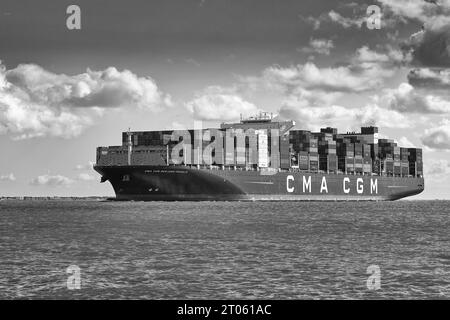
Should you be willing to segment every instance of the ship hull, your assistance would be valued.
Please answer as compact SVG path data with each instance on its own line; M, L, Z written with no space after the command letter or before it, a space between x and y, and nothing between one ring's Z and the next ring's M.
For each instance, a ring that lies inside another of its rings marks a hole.
M94 169L102 175L102 182L109 181L112 185L116 195L115 200L155 201L378 201L395 200L418 194L424 190L424 178L335 174L285 171L252 171L228 169L200 169L182 166L95 166Z

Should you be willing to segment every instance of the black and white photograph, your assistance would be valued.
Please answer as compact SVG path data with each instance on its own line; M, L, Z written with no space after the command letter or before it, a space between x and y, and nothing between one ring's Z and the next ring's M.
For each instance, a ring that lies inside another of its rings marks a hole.
M190 319L233 317L266 319L280 317L276 302L307 300L449 300L450 292L450 0L33 0L0 0L0 300L131 300L172 301L163 318Z

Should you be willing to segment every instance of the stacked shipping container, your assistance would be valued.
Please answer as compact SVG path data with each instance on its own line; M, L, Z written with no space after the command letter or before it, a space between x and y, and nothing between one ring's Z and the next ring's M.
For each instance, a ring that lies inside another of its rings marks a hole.
M98 162L107 165L126 165L128 161L128 138L130 134L133 151L131 159L132 164L160 163L181 164L172 158L174 154L182 158L181 165L201 165L208 164L252 168L269 166L286 170L293 168L313 172L338 172L350 174L380 174L398 176L423 176L422 149L400 147L391 139L378 139L378 127L366 127L361 129L361 133L338 134L337 129L329 127L323 128L318 133L304 130L296 130L282 131L269 121L266 128L260 123L257 130L240 126L236 129L231 126L220 129L173 131L124 132L122 136L122 146L97 151ZM179 144L182 140L184 144L181 149Z

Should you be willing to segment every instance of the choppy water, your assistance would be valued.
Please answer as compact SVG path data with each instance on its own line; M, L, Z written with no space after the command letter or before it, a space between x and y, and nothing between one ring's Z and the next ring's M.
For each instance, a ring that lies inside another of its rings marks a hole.
M173 299L184 298L237 299L258 298L264 299L321 298L450 298L450 201L416 201L347 203L205 202L175 202L167 203L72 201L2 201L0 207L0 298L124 298ZM81 270L81 290L68 290L66 267L77 264ZM367 289L368 265L378 265L381 270L381 288L376 291Z

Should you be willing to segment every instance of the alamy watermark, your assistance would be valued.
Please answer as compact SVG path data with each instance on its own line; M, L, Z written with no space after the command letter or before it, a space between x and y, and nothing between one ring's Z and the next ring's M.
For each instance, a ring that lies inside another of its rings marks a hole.
M66 284L68 290L77 290L81 289L81 270L79 266L75 265L71 265L66 269L66 273L71 275L67 278L67 280Z
M377 265L369 265L367 269L366 273L370 275L366 281L366 285L368 290L377 290L381 289L381 270L379 266Z
M251 128L202 129L202 121L195 121L193 133L188 130L175 130L170 135L166 135L164 139L164 146L172 142L170 154L170 162L177 165L182 164L221 165L256 165L263 168L279 168L279 154L275 152L269 153L269 148L275 150L279 148L280 140L287 133L279 129L264 129L260 130Z
M371 5L367 7L366 13L368 16L366 20L368 29L371 30L377 29L377 30L381 29L381 8L377 5Z
M66 20L66 27L70 30L80 30L81 28L81 8L77 5L71 5L67 7L66 12L69 15Z

